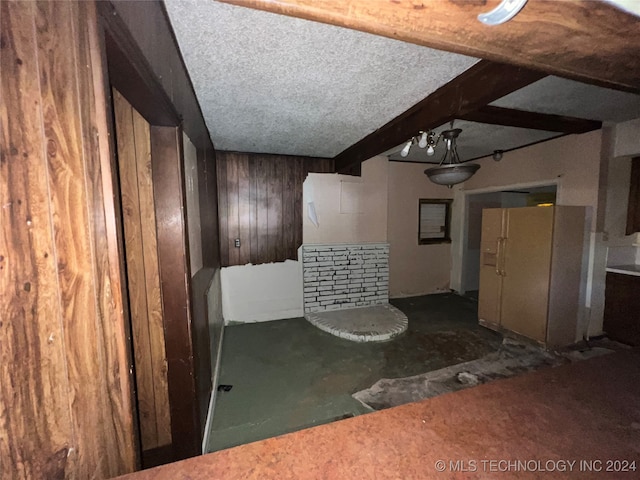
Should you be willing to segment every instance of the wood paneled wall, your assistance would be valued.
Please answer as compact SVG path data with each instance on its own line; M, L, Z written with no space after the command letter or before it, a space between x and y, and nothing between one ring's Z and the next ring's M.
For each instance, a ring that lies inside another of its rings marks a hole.
M136 463L133 412L118 246L114 210L101 49L93 2L1 2L1 60L0 229L0 469L3 478L106 478L134 470Z
M174 461L198 454L201 449L201 430L195 380L194 340L192 331L191 276L188 255L187 231L184 213L186 201L184 195L184 164L181 157L182 133L178 128L151 126L151 152L153 164L152 174L155 192L156 214L158 234L158 254L161 264L160 275L165 316L164 323L170 394L171 421Z
M162 194L156 201L156 207L163 210L162 220L158 214L157 223L166 222L167 227L159 241L160 257L166 256L168 267L164 268L161 257L162 284L165 306L169 393L172 416L173 451L158 459L166 462L199 454L208 406L208 395L199 392L211 392L212 382L207 317L198 313L205 310L190 305L190 301L203 303L206 299L201 295L194 295L189 266L185 266L184 233L179 230L186 227L182 210L185 198L177 199L175 193L183 194L183 171L175 169L175 156L181 154L181 142L176 144L177 135L187 134L197 150L201 225L203 245L203 268L215 271L220 268L218 234L215 153L194 92L161 1L99 2L98 11L106 32L105 38L110 77L114 85L151 124L152 150L154 143L164 172L155 190ZM181 118L181 129L176 127L175 118Z
M200 204L200 217L202 241L203 268L215 269L219 269L221 265L220 259L219 236L218 211L217 176L216 159L216 152L211 148L198 148L198 173Z
M127 280L134 350L136 387L140 425L142 449L147 450L171 444L171 422L169 405L162 301L160 284L155 213L150 144L150 127L146 120L114 89L114 110L123 219L127 268Z
M216 151L218 184L218 203L220 234L220 253L222 266L268 263L297 258L297 249L302 243L302 191L303 181L310 172L324 173L333 172L333 159L245 153L224 152ZM240 240L240 247L235 247L236 238Z

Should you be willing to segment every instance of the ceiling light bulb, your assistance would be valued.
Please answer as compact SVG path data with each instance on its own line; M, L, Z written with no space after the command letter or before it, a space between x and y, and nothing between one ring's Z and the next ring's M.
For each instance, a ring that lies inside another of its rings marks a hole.
M412 144L412 140L409 140L402 150L401 149L400 155L403 157L407 157Z
M422 132L418 145L421 148L425 148L427 145L427 134L426 132Z
M428 156L433 156L435 152L434 147L431 145L429 145L426 152Z

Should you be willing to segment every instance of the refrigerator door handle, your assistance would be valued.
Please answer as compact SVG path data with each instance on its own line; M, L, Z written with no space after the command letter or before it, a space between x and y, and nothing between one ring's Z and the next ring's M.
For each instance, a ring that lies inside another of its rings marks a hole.
M501 243L500 254L497 262L499 266L501 276L506 277L505 263L506 249L507 237L501 237L500 240Z
M503 237L498 237L497 241L496 256L496 266L495 271L496 275L501 276L502 274L501 265L502 245Z

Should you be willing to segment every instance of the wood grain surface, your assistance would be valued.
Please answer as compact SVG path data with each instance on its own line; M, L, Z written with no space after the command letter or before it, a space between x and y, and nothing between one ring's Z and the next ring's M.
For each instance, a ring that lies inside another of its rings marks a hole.
M331 159L231 152L216 152L221 246L221 262L223 266L267 263L297 258L297 250L302 242L302 185L309 172L327 173L333 171L333 163ZM235 239L240 239L240 248L234 245Z
M3 478L82 478L109 477L134 470L136 455L133 438L128 367L117 245L106 233L114 226L104 213L113 209L113 197L103 192L112 179L101 167L110 160L103 89L103 64L99 52L97 21L93 3L1 2L2 99L1 211L3 230L0 245L0 282L3 312L0 319L1 370L0 403L0 459Z
M0 285L2 314L0 320L0 468L4 478L31 478L64 475L69 450L74 444L73 426L68 396L69 382L66 370L66 356L59 295L55 245L51 225L51 206L49 202L46 160L43 154L45 145L42 129L42 108L40 100L36 37L34 29L35 4L26 2L16 3L2 2L0 14L2 38L1 71L2 77L0 106L2 131L0 170L0 222L3 227L0 239Z
M125 312L129 310L126 301L123 261L122 240L118 235L119 216L115 214L119 207L116 203L114 194L117 172L115 168L115 148L110 141L109 122L111 111L107 103L108 96L106 66L95 4L91 2L70 2L71 18L76 18L73 32L78 51L76 58L79 96L82 100L79 104L82 120L85 159L87 182L89 217L94 248L97 305L100 324L96 331L98 343L104 351L102 359L104 372L105 432L108 442L102 452L111 471L130 471L137 467L139 455L137 444L137 427L134 415L136 407L133 400L132 356L130 350L130 331Z
M640 19L607 3L585 0L531 0L511 21L495 26L487 26L478 21L477 16L496 7L500 0L472 1L437 1L417 2L410 0L377 1L363 0L347 0L339 2L328 0L221 0L226 3L254 8L354 29L432 48L525 67L587 83L634 92L640 92Z
M125 241L128 286L134 347L137 397L139 410L142 448L148 450L171 443L170 426L162 302L160 288L154 203L151 173L150 138L149 125L115 89L113 94Z
M200 410L207 407L198 404L194 358L200 352L194 352L192 324L191 285L191 275L188 256L187 227L185 222L184 167L181 151L182 132L176 127L161 127L152 125L150 129L151 139L152 173L156 213L158 252L164 316L164 322L168 368L169 397L171 416L171 430L174 460L186 458L200 453L202 428Z
M167 367L165 347L163 315L157 248L157 239L152 172L149 125L138 112L132 109L133 124L135 139L137 180L138 184L138 196L140 208L140 222L143 247L144 283L147 299L148 325L151 360L150 365L153 381L153 396L155 405L157 433L157 446L163 446L171 443L171 433L167 378Z

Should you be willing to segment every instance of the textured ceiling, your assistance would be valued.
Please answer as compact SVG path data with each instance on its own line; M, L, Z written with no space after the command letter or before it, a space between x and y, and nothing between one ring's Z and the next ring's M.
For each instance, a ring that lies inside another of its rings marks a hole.
M556 77L549 76L490 104L497 106L551 114L564 115L593 120L599 120L607 122L620 122L640 117L640 95L602 88Z
M473 65L478 59L438 51L352 30L220 3L210 0L165 0L167 10L215 147L220 150L333 157L388 122ZM492 103L496 106L610 122L619 122L640 117L640 96L597 87L555 77L547 77ZM462 160L491 154L495 150L508 150L558 136L557 132L488 125L457 120L455 126L463 129L457 146ZM433 161L441 157L440 150L432 157L426 157L424 150L414 147L406 160L399 156L401 144L385 153L398 160ZM435 130L446 130L446 125Z
M304 20L202 0L165 0L166 7L215 147L222 150L332 157L383 125L474 64L477 59L438 51L382 37Z

